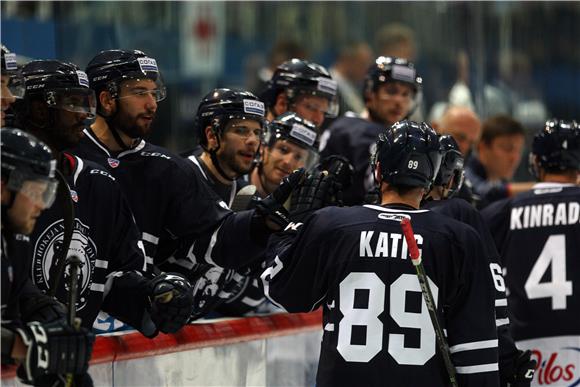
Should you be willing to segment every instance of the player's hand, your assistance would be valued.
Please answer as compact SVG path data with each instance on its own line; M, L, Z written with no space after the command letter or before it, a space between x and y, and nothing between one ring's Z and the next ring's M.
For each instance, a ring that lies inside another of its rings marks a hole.
M193 292L192 287L186 278L179 274L175 273L162 273L148 282L148 295L150 302L150 308L149 312L152 320L160 331L164 333L173 333L177 331L187 323L192 312L193 304Z
M336 184L340 184L340 191L348 188L352 185L352 181L354 172L354 168L347 158L339 155L331 155L321 160L316 169L322 170L326 170L329 174L334 176Z
M69 374L81 375L87 372L89 362L95 337L93 333L84 328L77 330L68 325L63 319L50 323L42 324L38 322L31 322L16 330L27 349L26 358L19 368L18 374L24 382L36 384L36 380L47 375L60 375Z
M26 322L33 321L37 321L43 323L47 323L62 319L66 319L67 314L66 306L53 297L41 293L27 296L20 301L21 320Z
M72 384L68 384L68 380L66 375L48 375L42 376L34 380L33 383L31 382L23 381L27 384L31 384L38 387L93 387L94 385L91 377L89 373L85 372L86 373L74 375L72 379Z
M286 227L290 222L288 211L284 208L284 204L295 190L297 190L305 174L305 170L302 168L295 171L283 179L279 187L271 194L256 204L256 211L264 220L267 227L273 231L277 231Z
M193 320L201 318L219 306L226 300L232 297L240 291L239 286L243 285L236 281L236 273L232 270L205 264L198 264L192 279L194 304L192 318Z
M531 359L531 353L530 349L525 351L519 351L514 363L512 374L508 381L508 385L512 387L529 387L533 378L537 364L537 360Z

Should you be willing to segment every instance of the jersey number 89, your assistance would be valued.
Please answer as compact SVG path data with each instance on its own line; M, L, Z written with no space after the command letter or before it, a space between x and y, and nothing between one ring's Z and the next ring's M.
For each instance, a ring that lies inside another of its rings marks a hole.
M339 329L337 350L347 362L368 362L382 350L383 340L383 325L378 316L384 311L386 286L382 280L374 273L350 273L340 284L340 298L339 307L343 317L339 324ZM436 340L434 331L425 302L421 296L421 313L409 312L405 310L407 292L414 292L421 293L420 285L416 276L411 274L402 274L389 286L389 316L402 328L412 328L420 330L420 346L416 348L409 348L404 346L404 334L388 333L388 353L397 363L407 365L422 365L435 355ZM368 305L366 309L354 308L355 290L368 290ZM365 345L352 344L352 332L354 326L361 327L366 327ZM438 287L429 279L435 303L437 303Z

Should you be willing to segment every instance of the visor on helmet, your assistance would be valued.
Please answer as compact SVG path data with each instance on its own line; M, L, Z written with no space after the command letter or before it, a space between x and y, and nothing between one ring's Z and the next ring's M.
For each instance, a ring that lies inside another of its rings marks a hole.
M42 176L20 170L15 170L10 173L11 174L7 183L7 188L12 191L21 193L27 197L36 205L43 209L50 208L54 202L57 193L58 181L52 177Z
M274 128L271 129L265 139L265 141L271 151L277 151L283 154L291 152L293 153L294 160L297 164L296 168L304 167L305 169L309 170L317 164L320 158L318 151L315 145L317 138L317 133L303 125L298 123L294 123L288 133ZM291 146L280 147L275 144L280 141L291 144Z
M166 98L166 88L160 74L156 73L157 76L153 77L143 77L142 73L140 77L133 78L129 76L124 76L124 81L120 83L117 95L117 99L134 98L132 97L143 98L147 98L149 94L154 98L156 102L160 102Z
M25 91L24 83L24 79L20 73L21 72L13 72L15 73L2 74L2 77L8 77L6 85L10 94L10 96L2 94L2 98L9 98L13 97L19 99L24 97Z
M88 114L90 118L94 118L96 114L96 98L93 90L85 88L63 88L44 92L47 104L51 107L60 109L75 113L81 113Z
M222 116L227 123L225 128L224 133L233 133L245 139L250 138L253 134L260 142L264 142L265 120L259 116L251 115L237 114L233 114L229 115ZM259 128L252 128L248 126L243 122L247 120L255 121L259 123ZM235 123L231 123L232 120L242 120Z

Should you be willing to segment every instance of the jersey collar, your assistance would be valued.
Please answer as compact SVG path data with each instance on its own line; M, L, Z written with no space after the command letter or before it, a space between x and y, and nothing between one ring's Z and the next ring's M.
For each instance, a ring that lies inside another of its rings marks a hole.
M98 138L90 128L85 128L84 132L88 139L90 140L99 148L109 157L113 156L111 152ZM141 139L138 145L131 149L123 151L116 155L114 157L115 158L119 159L127 155L135 153L140 151L144 148L146 144L145 140Z
M411 207L406 205L396 204L381 206L366 204L364 207L378 211L385 212L394 212L398 213L402 212L409 213L420 213L429 212L429 209L414 209Z

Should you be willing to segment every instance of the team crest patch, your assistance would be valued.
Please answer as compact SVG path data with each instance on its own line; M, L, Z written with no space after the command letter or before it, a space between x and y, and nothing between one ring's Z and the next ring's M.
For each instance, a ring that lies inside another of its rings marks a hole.
M118 159L110 158L107 159L109 165L113 168L117 168L119 166L120 162Z
M57 253L62 247L64 232L64 220L59 220L48 226L40 235L35 243L32 270L32 278L36 286L42 290L48 292L50 286L53 282L57 271L58 263ZM93 283L92 277L97 257L97 251L96 246L89 235L90 229L76 218L74 222L73 234L70 245L68 255L77 255L81 261L80 274L78 283L79 293L77 304L77 310L83 309L87 304ZM57 298L62 299L68 299L68 295L70 279L70 273L67 265L57 293Z
M74 190L70 190L71 198L75 203L77 203L79 199L78 196L77 192Z

